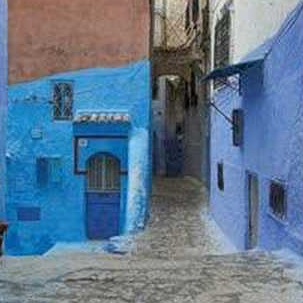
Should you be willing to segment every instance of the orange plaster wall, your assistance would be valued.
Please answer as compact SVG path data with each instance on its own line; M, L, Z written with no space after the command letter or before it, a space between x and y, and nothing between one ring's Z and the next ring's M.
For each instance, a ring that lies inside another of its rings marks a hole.
M31 80L57 73L95 67L115 67L146 58L149 58L150 46L150 5L149 0L8 0L9 7L8 36L9 66L9 84Z

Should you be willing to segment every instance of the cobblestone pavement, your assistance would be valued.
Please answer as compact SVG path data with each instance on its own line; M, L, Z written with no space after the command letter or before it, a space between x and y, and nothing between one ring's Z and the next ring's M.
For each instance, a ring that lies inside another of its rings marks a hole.
M67 252L63 254L44 257L6 258L2 260L0 275L0 302L13 303L75 302L96 303L161 303L276 303L303 303L303 267L296 261L287 260L270 253L254 252L219 255L220 246L209 232L209 225L200 218L201 199L204 195L197 184L188 180L163 180L156 180L152 210L152 218L147 230L136 238L136 248L126 255L108 255L99 253Z

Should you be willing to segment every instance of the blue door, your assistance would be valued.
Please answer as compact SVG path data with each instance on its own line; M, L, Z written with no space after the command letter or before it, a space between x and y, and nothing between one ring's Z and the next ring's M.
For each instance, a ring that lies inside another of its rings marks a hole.
M119 235L120 213L120 162L115 158L106 154L97 154L89 159L87 165L87 194L86 192L87 200L87 237L92 240L98 240L107 239Z

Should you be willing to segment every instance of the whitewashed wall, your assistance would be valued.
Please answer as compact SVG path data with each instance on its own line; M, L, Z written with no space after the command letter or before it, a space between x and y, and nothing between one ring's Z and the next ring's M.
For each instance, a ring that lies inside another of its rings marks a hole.
M232 0L210 0L211 28L212 54L214 54L214 43L215 27L217 20L220 18L223 6L228 5L232 13L231 53L231 63L235 63L237 62L251 51L261 44L268 38L275 34L286 17L300 0ZM212 68L214 65L214 55L212 55Z

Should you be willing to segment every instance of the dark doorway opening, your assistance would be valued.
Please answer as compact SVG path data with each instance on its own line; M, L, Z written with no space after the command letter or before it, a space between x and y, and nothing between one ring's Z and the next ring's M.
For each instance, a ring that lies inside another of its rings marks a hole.
M259 215L259 183L258 176L254 174L250 173L248 173L248 230L247 249L253 249L257 247L258 243L258 235Z

